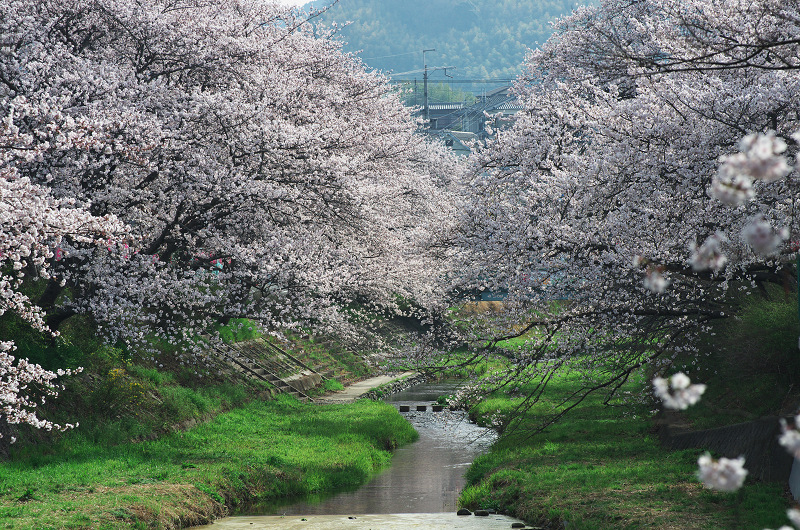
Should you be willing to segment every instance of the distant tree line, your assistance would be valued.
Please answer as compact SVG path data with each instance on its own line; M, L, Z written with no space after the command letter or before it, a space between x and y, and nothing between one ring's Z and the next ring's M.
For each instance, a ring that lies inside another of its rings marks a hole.
M339 38L346 42L344 50L359 53L369 67L398 73L422 68L421 49L436 48L436 53L428 55L428 65L455 66L457 78L476 78L514 77L521 73L521 65L528 50L535 48L546 41L552 33L551 22L558 17L569 13L582 2L575 0L545 0L537 2L525 2L518 0L394 0L347 0L336 3L320 19L327 24L350 24L340 29ZM318 7L330 4L332 0L321 0L311 4Z

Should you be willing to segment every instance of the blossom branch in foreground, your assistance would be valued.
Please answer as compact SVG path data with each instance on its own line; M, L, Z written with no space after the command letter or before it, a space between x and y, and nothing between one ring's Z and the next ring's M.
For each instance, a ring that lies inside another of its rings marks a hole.
M735 459L721 458L717 461L712 459L708 452L699 457L698 462L699 468L698 473L698 477L703 483L708 488L720 491L731 492L738 490L742 485L748 472L744 467L745 459L741 457Z
M55 373L44 369L39 365L30 363L24 359L17 359L8 353L16 348L12 342L0 342L0 416L9 424L27 424L33 427L50 431L55 430L64 431L79 425L68 423L61 425L37 417L33 409L37 406L37 402L23 392L31 386L37 386L42 388L46 396L56 396L58 388L53 382L58 376L69 375L80 372L82 370L60 370ZM9 442L13 443L17 440L11 435ZM44 403L44 397L39 401Z
M670 377L669 380L659 377L653 378L654 393L663 403L666 408L677 410L684 410L699 401L701 395L706 391L706 385L702 384L691 384L690 378L683 373L679 372Z
M800 458L800 432L794 428L789 428L785 420L781 418L780 422L783 431L778 441L794 458ZM800 424L800 415L794 417L795 428Z

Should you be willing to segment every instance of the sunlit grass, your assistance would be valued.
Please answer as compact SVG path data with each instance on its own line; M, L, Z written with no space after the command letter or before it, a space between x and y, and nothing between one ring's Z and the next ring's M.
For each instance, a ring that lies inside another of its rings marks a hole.
M134 522L160 518L158 509L167 514L179 514L184 504L208 505L223 498L230 504L357 486L390 461L391 453L385 449L411 442L417 435L407 422L390 405L367 401L354 404L318 407L283 398L270 402L253 402L242 408L218 416L211 421L186 432L175 433L155 441L107 446L98 445L76 433L46 453L26 453L0 465L0 528L129 528Z

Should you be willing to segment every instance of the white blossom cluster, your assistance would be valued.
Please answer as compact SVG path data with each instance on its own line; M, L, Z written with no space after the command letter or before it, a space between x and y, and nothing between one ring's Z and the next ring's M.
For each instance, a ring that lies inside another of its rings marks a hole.
M42 310L19 290L28 270L34 270L37 277L49 279L48 263L54 256L54 249L68 239L76 241L97 241L123 231L124 227L112 216L98 218L81 209L70 207L70 201L55 200L44 188L34 185L26 177L20 177L13 162L6 156L0 169L0 267L13 272L0 273L0 315L8 311L15 313L35 328L44 332L50 332L45 323ZM16 348L14 343L0 341L0 411L4 420L10 424L24 423L45 430L73 428L71 424L61 426L37 417L34 409L40 403L27 394L28 389L39 386L48 396L55 396L57 388L53 381L59 376L73 374L68 370L54 373L23 359L16 359L11 353ZM33 149L31 142L15 143L19 139L11 121L7 119L0 133L0 144L21 149ZM43 153L49 146L38 145L38 150Z
M696 404L706 389L706 385L702 384L692 384L690 378L680 371L667 379L659 377L655 377L652 381L656 397L660 399L666 408L677 410L685 410L690 406Z
M644 283L644 287L657 294L663 293L669 285L669 280L665 277L663 273L656 268L650 268L647 273Z
M712 194L725 204L736 206L750 199L755 195L752 184L756 180L767 182L774 182L787 176L793 169L783 155L787 148L787 144L770 130L767 134L752 133L745 136L739 143L740 152L732 155L727 155L720 158L720 166L715 180L712 186Z
M717 270L722 268L728 260L722 251L721 247L723 243L727 241L727 237L722 232L717 232L705 240L698 248L694 242L690 245L691 256L689 262L694 271Z
M768 257L776 254L784 243L789 237L789 232L786 227L776 231L763 214L750 218L742 231L742 237L745 242L753 251L762 256Z
M125 239L100 248L75 238L55 247L49 268L73 295L68 302L43 307L51 323L75 313L90 313L110 339L145 344L150 333L177 344L230 318L249 317L269 328L306 324L339 331L355 341L369 334L356 331L353 321L368 321L370 311L396 311L398 297L415 298L422 306L433 306L441 295L435 281L443 275L444 246L456 208L447 191L463 169L445 147L415 134L415 124L384 78L342 51L327 29L314 28L305 14L271 3L216 0L168 8L158 1L102 0L83 6L67 0L18 1L0 0L1 70L10 77L0 89L0 116L15 135L47 147L12 149L10 156L32 183L103 216L116 216L131 227ZM342 309L355 300L366 310L360 318ZM62 31L50 31L55 20L72 20ZM148 61L139 55L149 49Z
M748 473L744 467L745 459L741 457L735 459L731 459L723 457L718 460L713 460L707 452L699 457L698 462L699 468L698 473L698 477L703 484L708 488L720 491L729 492L738 490L742 485Z
M796 416L794 420L795 428L789 428L785 420L781 419L782 434L779 438L779 443L795 458L800 458L800 433L797 429L797 426L800 426L800 416Z
M559 20L553 37L526 58L525 72L513 88L525 112L475 156L454 241L452 292L508 291L503 317L475 315L462 337L467 344L480 344L481 332L502 318L499 337L530 329L537 332L515 360L516 376L541 390L557 370L568 367L586 377L586 391L606 392L643 363L662 373L676 357L697 354L699 340L719 320L729 316L729 290L746 290L755 281L776 281L796 257L787 243L800 232L800 182L792 172L800 146L800 122L796 110L800 96L800 3L767 0L603 0ZM679 377L677 389L662 379L659 392L680 409L701 396ZM569 308L561 313L541 309L557 299ZM600 377L597 367L615 366ZM558 409L568 410L583 394Z
M39 365L28 362L24 359L16 359L9 353L16 348L12 342L0 342L0 411L8 424L26 424L39 429L64 431L78 426L78 423L60 425L40 418L35 414L35 409L45 398L35 400L24 391L31 385L38 386L44 390L46 396L53 397L57 395L58 386L53 381L60 376L71 375L80 371L59 370L55 373L44 369ZM11 437L10 442L15 443L15 438Z
M752 179L740 174L720 171L717 175L717 178L713 181L710 194L725 204L731 206L737 206L755 197Z

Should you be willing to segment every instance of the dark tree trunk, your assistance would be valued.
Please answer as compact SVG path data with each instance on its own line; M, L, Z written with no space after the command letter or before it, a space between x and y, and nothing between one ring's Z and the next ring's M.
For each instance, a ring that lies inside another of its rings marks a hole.
M16 426L9 424L4 414L0 414L0 460L7 460L10 453L10 447L12 440L18 433Z
M59 308L58 310L48 315L45 319L45 321L50 330L57 331L60 326L64 321L73 316L77 314L74 310L67 308Z
M50 279L43 293L36 304L46 311L47 311L53 308L57 299L63 291L64 287L60 286L60 281L54 279Z

